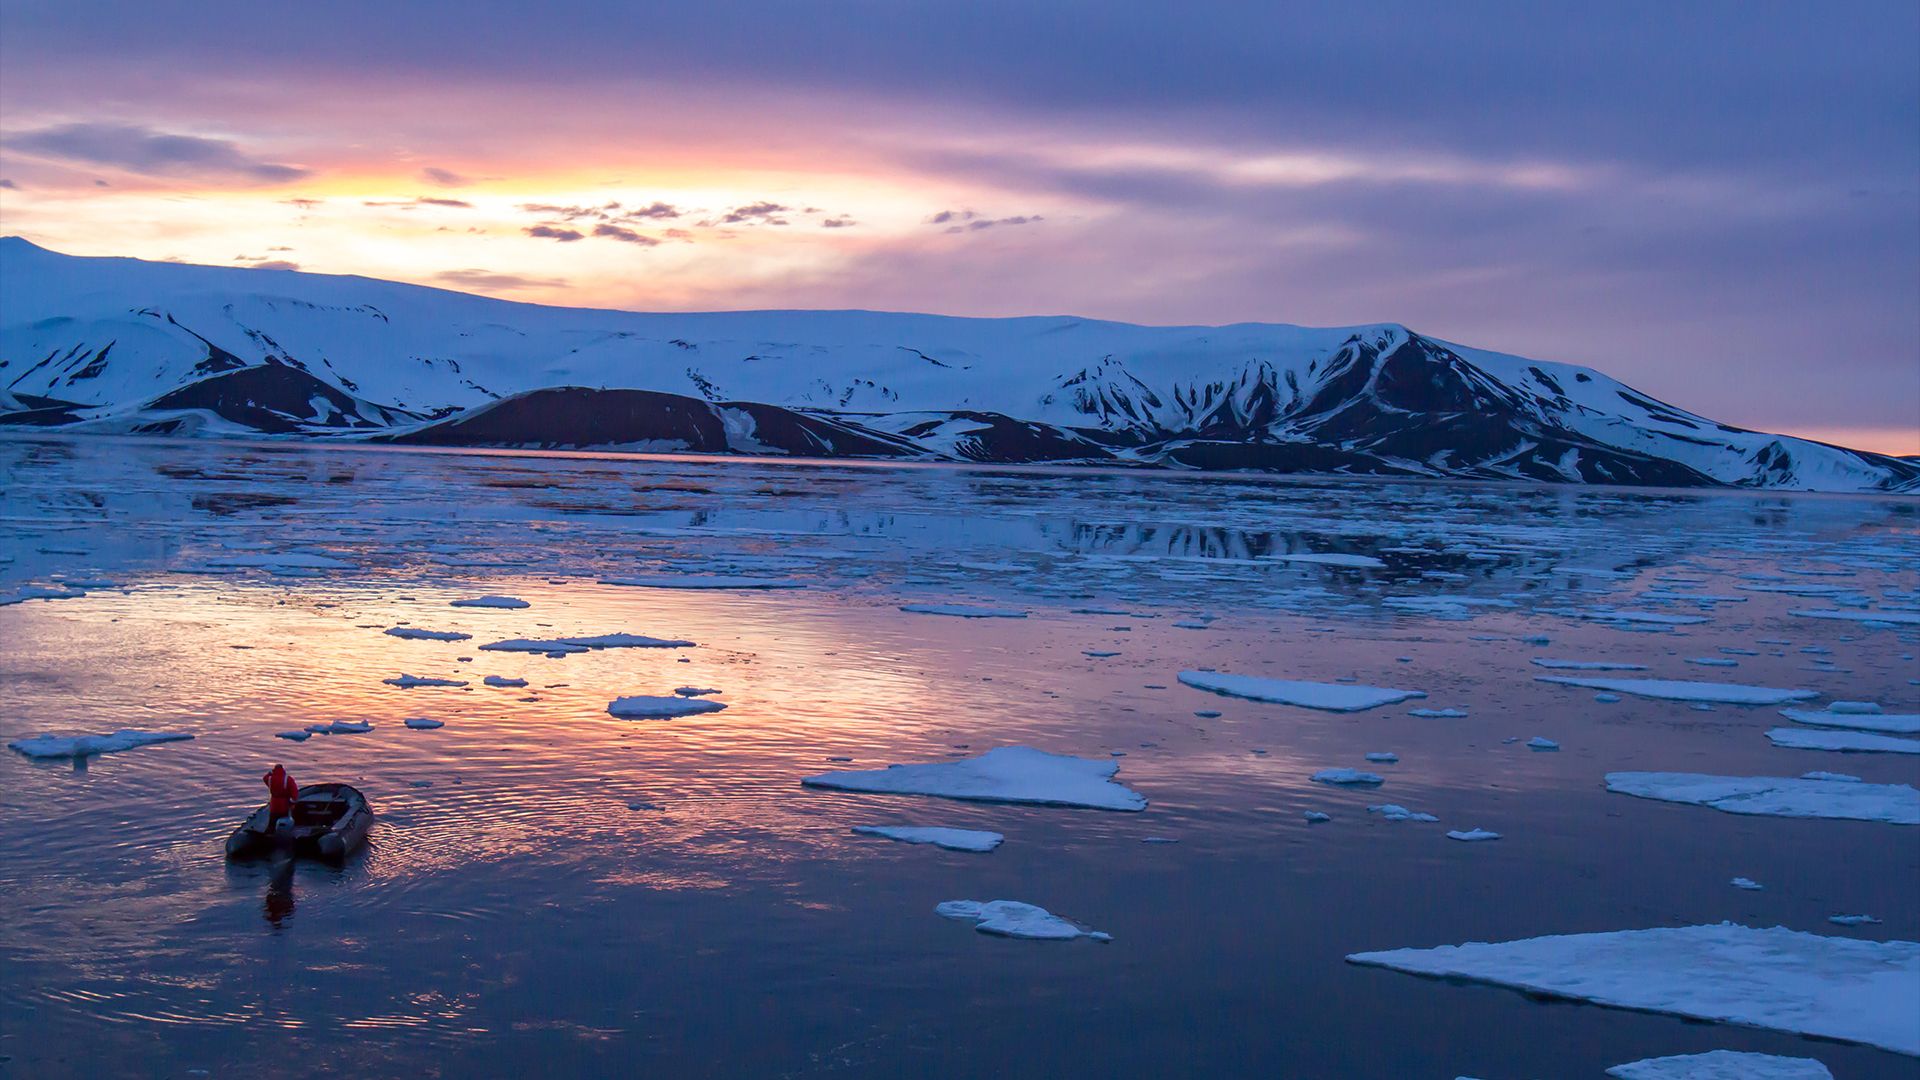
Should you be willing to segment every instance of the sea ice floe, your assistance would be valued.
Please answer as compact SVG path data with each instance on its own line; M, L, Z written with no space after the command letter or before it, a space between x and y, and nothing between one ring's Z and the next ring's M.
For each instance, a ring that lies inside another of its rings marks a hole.
M1739 662L1733 659L1718 657L1701 657L1699 658L1687 658L1685 662L1699 666L1722 667L1739 667Z
M1377 558L1367 556L1339 553L1295 553L1291 554L1267 554L1257 557L1263 561L1302 563L1348 568L1380 569L1388 566L1385 562Z
M703 697L721 693L720 689L689 686L676 687L673 692L676 696L685 697Z
M458 599L450 602L450 606L470 608L516 609L530 608L529 602L515 597L490 594L472 598Z
M1816 619L1891 624L1901 626L1920 626L1920 611L1869 610L1845 611L1829 610L1797 610L1788 612L1793 616Z
M1332 711L1349 712L1360 711L1413 698L1425 698L1426 692L1357 685L1286 680L1203 671L1181 671L1178 676L1180 682L1194 688L1233 697Z
M1811 771L1801 774L1800 779L1809 780L1821 780L1841 782L1861 782L1861 777L1849 774L1825 771Z
M1526 744L1529 749L1537 751L1556 751L1560 749L1560 745L1555 741L1536 736L1528 740Z
M944 827L898 826L863 826L852 826L851 831L856 834L877 836L910 844L928 844L950 850L978 853L991 852L1004 841L1004 835L995 832Z
M1070 940L1084 936L1102 942L1110 940L1110 935L1096 931L1084 930L1038 906L1018 901L999 900L987 902L957 900L943 902L935 907L936 914L950 919L975 921L975 930L992 935L1039 940Z
M29 600L47 600L80 598L86 595L84 591L76 588L34 586L20 586L10 593L0 594L0 606L5 606L22 603Z
M1763 886L1749 878L1743 877L1735 877L1730 880L1729 884L1736 888L1749 891L1759 891L1763 889Z
M1309 780L1334 785L1379 785L1384 783L1385 778L1377 774L1343 767L1324 769L1312 774Z
M1903 714L1844 712L1830 706L1827 710L1782 709L1780 715L1797 723L1828 728L1840 728L1898 734L1920 734L1920 714Z
M463 687L469 684L465 681L430 677L421 677L405 673L397 677L383 680L386 684L405 689L420 687Z
M1828 921L1834 924L1848 926L1878 924L1882 921L1876 917L1865 914L1841 914L1828 917Z
M1605 1075L1621 1080L1833 1080L1833 1074L1816 1059L1781 1056L1761 1053L1724 1050L1646 1059L1609 1068Z
M1657 772L1618 772L1605 774L1607 790L1649 799L1705 806L1732 813L1770 816L1867 820L1910 825L1920 824L1920 792L1910 786L1799 778L1722 776L1706 774Z
M403 722L406 728L417 730L430 730L444 727L444 722L437 719L422 717L406 718Z
M1312 823L1320 823L1332 820L1331 816L1323 812L1309 810L1304 812L1304 817L1307 822Z
M658 696L634 695L618 697L606 707L609 714L624 719L663 719L715 712L726 709L726 704L705 699L676 696Z
M1601 703L1616 703L1622 700L1619 695L1610 693L1598 693L1594 695L1594 701Z
M427 640L447 642L469 640L473 635L452 631L437 631L407 626L397 626L384 630L386 635L404 639Z
M488 686L505 688L512 687L524 687L528 685L528 680L520 678L512 678L494 675L484 676L483 683Z
M619 586L671 589L764 590L804 588L804 582L787 579L744 577L718 575L653 576L601 578L603 584Z
M1778 728L1767 731L1767 736L1774 745L1786 748L1851 752L1878 752L1912 754L1920 753L1920 740L1851 731L1811 730L1800 728Z
M1535 676L1537 681L1629 694L1644 697L1686 702L1713 702L1747 705L1774 705L1819 697L1818 693L1810 690L1784 689L1747 685L1673 680L1586 678L1554 676Z
M1384 820L1391 821L1436 822L1440 819L1429 813L1413 811L1399 804L1381 804L1367 806L1368 813L1378 813Z
M913 603L898 606L904 612L970 618L1025 618L1029 615L1025 610L1005 609L957 604Z
M1093 658L1108 658L1120 655L1119 651L1103 650L1083 650L1083 655Z
M329 735L367 733L373 730L373 726L370 722L337 720L327 723L318 723L307 726L306 731L313 734Z
M127 750L158 743L193 740L192 734L123 729L109 734L70 736L42 735L13 741L8 744L9 748L28 757L37 759L78 758Z
M1410 709L1408 715L1420 718L1463 718L1469 715L1467 710L1454 708L1431 709L1425 708Z
M293 741L304 742L311 738L313 733L302 729L297 729L277 732L276 737Z
M692 648L696 643L682 639L662 639L623 633L547 639L509 639L478 646L484 651L528 652L551 655L577 653L595 649L622 648Z
M1364 755L1365 759L1370 762L1381 763L1396 763L1400 760L1397 754L1390 752L1369 752Z
M892 766L884 769L831 772L803 779L805 786L852 792L922 795L963 800L1077 807L1122 811L1144 811L1147 799L1112 780L1120 766L1115 759L1088 759L1050 753L1026 746L999 747L976 757L956 761Z
M1606 661L1588 661L1564 659L1542 658L1531 658L1531 663L1540 667L1558 670L1647 670L1647 666L1642 664Z
M1496 840L1501 838L1501 834L1478 828L1467 830L1455 830L1447 832L1446 836L1450 839L1467 842L1472 842Z
M1439 977L1461 978L1596 1004L1817 1036L1920 1056L1920 942L1877 942L1817 935L1778 927L1762 929L1722 924L1538 937L1512 941L1349 954L1350 962Z

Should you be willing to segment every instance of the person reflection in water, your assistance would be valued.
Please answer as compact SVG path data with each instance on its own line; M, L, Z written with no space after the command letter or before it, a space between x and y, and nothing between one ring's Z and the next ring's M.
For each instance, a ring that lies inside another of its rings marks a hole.
M262 779L270 791L268 832L277 832L281 819L291 814L294 800L298 798L298 787L292 777L286 772L281 764L276 763Z

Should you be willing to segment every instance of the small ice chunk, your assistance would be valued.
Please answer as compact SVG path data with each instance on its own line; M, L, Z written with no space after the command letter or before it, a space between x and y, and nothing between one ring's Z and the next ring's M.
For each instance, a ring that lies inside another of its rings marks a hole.
M726 709L726 704L705 699L674 696L657 696L636 695L619 697L608 705L607 713L623 719L663 719L715 712Z
M1882 942L1722 923L1709 925L1550 936L1504 942L1355 953L1347 961L1431 976L1469 979L1572 1000L1861 1043L1909 1055L1920 1055L1920 942Z
M1645 1059L1609 1068L1605 1075L1621 1080L1833 1080L1833 1075L1821 1062L1811 1059L1740 1051L1717 1050L1705 1053Z
M899 826L862 826L852 826L851 831L856 834L877 836L909 844L927 844L950 850L979 853L991 852L1004 841L1004 835L995 832L945 827Z
M1763 886L1749 878L1743 877L1735 877L1730 880L1729 884L1734 887L1739 889L1751 891L1758 891L1763 889Z
M1618 772L1605 774L1607 790L1643 798L1705 806L1731 813L1771 816L1868 820L1910 825L1920 824L1920 792L1910 786L1778 777L1743 777L1663 772Z
M1811 771L1801 774L1800 779L1811 780L1822 780L1840 782L1860 782L1861 778L1855 775L1823 771Z
M1426 692L1344 684L1285 680L1193 670L1179 672L1179 682L1194 688L1233 697L1332 711L1356 712L1409 699L1426 697Z
M1036 940L1069 940L1085 936L1101 941L1110 940L1110 935L1084 930L1038 906L1018 901L999 900L987 902L958 900L943 902L936 906L936 914L950 919L975 921L975 930L993 935Z
M1416 812L1397 804L1368 805L1368 812L1380 814L1386 821L1438 822L1437 816L1422 812Z
M1466 842L1473 842L1495 840L1500 839L1502 834L1478 828L1467 830L1454 830L1446 833L1447 837L1454 840Z
M1148 836L1141 839L1141 843L1152 844L1173 844L1181 842L1176 838L1157 836Z
M1025 610L1005 609L957 604L913 603L899 606L899 610L905 612L968 618L1027 618L1028 614Z
M700 697L714 695L722 692L716 688L706 688L690 686L676 687L673 692L676 696L685 697Z
M1721 667L1739 667L1739 661L1730 658L1712 657L1698 657L1696 658L1687 658L1686 662L1700 666Z
M1647 670L1647 666L1642 664L1606 661L1589 661L1565 659L1539 658L1531 658L1531 663L1540 667L1558 670L1631 670L1636 671Z
M1815 726L1900 734L1920 734L1920 714L1900 714L1853 712L1844 712L1831 707L1823 711L1796 709L1782 709L1779 714L1797 723Z
M505 677L494 675L484 676L483 683L488 686L495 687L526 687L528 683L527 679Z
M1850 731L1812 730L1801 728L1774 728L1765 733L1773 745L1785 748L1847 752L1878 752L1912 754L1920 753L1920 740Z
M276 732L276 737L292 741L303 742L311 738L313 733L303 729Z
M403 720L405 727L416 730L430 730L444 727L444 722L437 719L422 717L416 717Z
M1827 711L1838 714L1859 715L1878 715L1883 713L1883 707L1876 702L1856 701L1835 701L1828 704Z
M1850 926L1873 924L1878 924L1882 921L1874 916L1863 914L1843 914L1829 917L1828 921L1837 925Z
M405 673L397 677L385 679L384 683L403 689L418 687L463 687L468 685L466 681L429 677L420 677Z
M1585 678L1550 676L1535 676L1540 681L1666 700L1689 702L1715 702L1746 705L1776 705L1819 697L1818 693L1810 690L1784 689L1746 685L1672 680Z
M694 642L682 639L664 639L626 633L610 633L601 635L569 637L558 639L563 645L589 649L636 648L685 648L696 647Z
M370 722L362 721L353 721L337 720L327 723L318 723L310 725L305 730L311 733L328 735L368 733L374 728Z
M9 748L28 757L37 759L78 758L128 750L143 746L167 742L193 740L194 736L186 733L158 732L129 729L122 729L109 734L73 736L42 735L9 742Z
M1349 768L1331 768L1318 771L1310 777L1311 781L1337 785L1379 785L1384 783L1384 777L1374 773L1364 772Z
M583 645L572 644L559 639L508 639L478 646L483 651L523 652L547 654L562 654L586 652L588 648Z
M1365 759L1370 762L1383 763L1397 763L1399 759L1397 754L1392 752L1369 752L1364 755Z
M1200 710L1195 710L1193 715L1199 718L1209 719L1221 717L1222 713L1217 710L1204 709Z
M1526 744L1529 749L1537 751L1556 751L1560 749L1560 744L1552 740L1537 736L1528 740Z
M386 635L404 639L425 640L448 642L471 639L472 635L453 631L437 631L407 626L397 626L384 630Z
M995 748L977 757L945 762L892 766L884 769L832 772L805 778L803 785L842 791L935 796L962 800L1080 807L1120 811L1144 811L1147 799L1112 780L1120 767L1116 759L1088 759L1050 753L1023 746Z
M1603 692L1595 694L1593 700L1599 703L1616 703L1622 700L1621 696L1617 694Z
M1200 630L1209 629L1210 623L1206 621L1191 619L1183 619L1175 621L1171 625L1176 628Z
M450 606L468 608L521 609L530 607L529 602L515 597L496 595L484 595L479 597L459 599L450 602Z
M1469 715L1467 710L1449 707L1440 709L1416 708L1409 711L1408 715L1420 718L1464 718Z
M1312 823L1323 823L1331 820L1331 816L1322 812L1309 810L1304 812L1304 817L1307 822Z
M1093 658L1108 658L1120 655L1119 651L1105 650L1083 650L1083 655Z

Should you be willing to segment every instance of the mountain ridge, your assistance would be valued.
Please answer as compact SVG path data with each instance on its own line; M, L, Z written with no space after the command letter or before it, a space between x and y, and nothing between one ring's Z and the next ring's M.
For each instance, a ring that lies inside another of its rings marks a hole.
M1480 350L1428 337L1395 322L1325 329L1272 324L1152 327L1058 315L994 319L857 311L628 312L540 306L364 277L65 256L13 237L0 239L0 425L137 433L364 439L418 444L647 449L1016 462L1035 461L1374 475L1908 493L1920 489L1920 465L1905 459L1740 429L1659 401L1592 369Z

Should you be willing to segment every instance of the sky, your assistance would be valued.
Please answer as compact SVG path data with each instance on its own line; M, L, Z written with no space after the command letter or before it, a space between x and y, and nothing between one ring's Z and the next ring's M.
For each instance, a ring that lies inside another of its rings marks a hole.
M1892 452L1920 454L1920 3L1892 2L1428 3L937 3L521 2L154 5L148 0L10 0L0 7L0 230L64 252L353 273L542 303L649 310L856 308L975 315L1069 314L1155 324L1399 322L1448 341L1598 368L1658 397L1726 422Z

